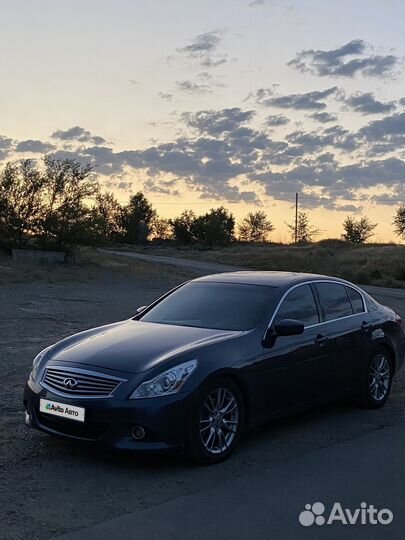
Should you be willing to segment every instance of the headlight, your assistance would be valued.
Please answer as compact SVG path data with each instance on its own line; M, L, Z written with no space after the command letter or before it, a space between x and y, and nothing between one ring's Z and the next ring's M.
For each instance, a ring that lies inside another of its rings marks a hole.
M51 347L48 347L43 350L34 358L32 366L31 377L34 381L36 380L41 361L44 357L50 348Z
M154 397L177 393L191 374L195 369L197 365L197 360L192 360L173 367L160 374L153 379L143 383L131 394L130 399L136 399Z

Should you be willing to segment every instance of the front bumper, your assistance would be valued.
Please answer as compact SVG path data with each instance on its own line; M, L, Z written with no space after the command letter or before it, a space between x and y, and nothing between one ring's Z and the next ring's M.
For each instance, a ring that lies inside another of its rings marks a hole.
M190 393L184 392L168 396L145 399L131 400L119 397L83 399L63 397L46 389L29 379L25 385L24 394L24 404L26 412L26 425L58 437L80 440L94 443L111 448L136 451L161 451L182 448L186 440L191 399ZM86 408L85 419L83 423L55 416L40 412L39 407L40 398L46 399L66 404ZM132 436L131 431L134 426L142 426L146 433L142 440L135 440Z

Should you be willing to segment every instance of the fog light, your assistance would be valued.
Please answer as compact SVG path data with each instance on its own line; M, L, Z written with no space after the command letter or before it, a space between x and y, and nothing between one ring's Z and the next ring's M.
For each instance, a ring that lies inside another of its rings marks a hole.
M138 440L142 440L145 436L145 431L143 427L139 426L134 426L131 431L131 432L133 439Z

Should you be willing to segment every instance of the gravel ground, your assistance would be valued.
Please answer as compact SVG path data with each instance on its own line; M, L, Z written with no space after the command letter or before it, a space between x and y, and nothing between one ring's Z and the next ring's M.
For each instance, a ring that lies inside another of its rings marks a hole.
M240 450L227 462L211 468L197 468L179 456L137 456L111 452L55 439L36 431L27 429L23 424L22 389L34 355L47 345L63 337L86 328L129 317L139 305L146 304L174 285L188 278L180 269L169 269L145 262L133 261L125 262L121 259L102 266L73 267L66 271L50 270L44 273L29 269L22 272L9 266L8 262L0 261L0 302L1 354L3 383L1 387L0 481L1 485L0 498L1 540L43 540L142 508L147 508L182 495L202 490L233 477L271 469L279 462L351 439L386 426L402 423L404 404L404 371L395 380L392 397L384 408L378 411L363 411L348 405L333 405L264 427L249 434L244 438ZM395 297L383 294L379 299L396 308L405 318L405 305Z

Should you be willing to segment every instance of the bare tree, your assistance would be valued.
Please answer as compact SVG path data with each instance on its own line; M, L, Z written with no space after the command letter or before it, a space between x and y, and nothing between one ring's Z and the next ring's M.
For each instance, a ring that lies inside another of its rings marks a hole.
M366 217L362 217L356 220L353 216L347 216L343 224L344 232L342 235L342 238L347 241L355 243L364 243L370 238L374 235L374 230L377 226L377 224L372 222Z
M394 227L394 230L396 234L404 239L405 239L405 205L400 205L396 210L393 223Z
M320 230L312 225L308 216L307 212L299 212L297 222L297 229L295 223L289 224L287 222L287 227L289 228L292 239L294 242L297 238L297 243L308 243L312 242L315 237L320 234Z
M240 241L251 242L262 242L266 240L270 232L274 231L274 226L263 211L258 211L254 212L249 212L238 225L238 233Z

